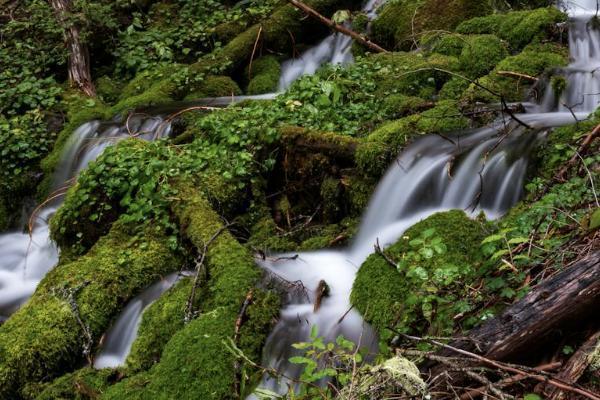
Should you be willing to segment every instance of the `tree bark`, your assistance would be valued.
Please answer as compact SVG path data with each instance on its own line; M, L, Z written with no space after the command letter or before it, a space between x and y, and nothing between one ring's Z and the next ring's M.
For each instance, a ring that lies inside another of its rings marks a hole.
M49 0L55 12L58 20L63 27L65 41L69 52L68 69L68 74L70 85L79 89L87 95L95 98L96 92L91 75L88 48L82 41L80 35L79 27L69 22L67 17L71 7L71 0Z

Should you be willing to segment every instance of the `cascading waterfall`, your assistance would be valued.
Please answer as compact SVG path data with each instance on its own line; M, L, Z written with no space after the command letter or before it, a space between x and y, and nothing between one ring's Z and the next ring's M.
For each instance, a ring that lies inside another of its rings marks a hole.
M177 273L170 274L146 289L139 295L130 301L105 336L105 340L99 353L94 360L93 366L98 369L105 368L113 368L124 364L134 342L141 320L144 310L160 297L163 293L169 289L179 281L181 277L189 275L189 273Z
M63 196L59 195L43 207L35 216L31 234L20 232L0 234L0 320L6 319L30 297L41 280L58 262L59 248L50 240L48 221L62 203ZM123 138L130 137L129 131L142 132L138 137L149 141L170 134L170 124L165 124L161 117L143 118L137 116L129 119L127 127L117 122L105 123L94 121L83 124L73 134L66 145L59 165L54 175L52 188L55 193L63 193L81 171L108 146Z
M308 290L308 298L290 294L276 326L266 342L264 365L276 369L286 378L278 379L265 375L260 387L284 394L289 388L289 378L298 378L301 372L300 366L289 363L289 358L298 353L291 344L308 340L312 325L318 326L319 335L327 342L341 335L372 351L376 351L377 343L376 336L357 311L351 308L349 297L358 268L373 250L376 243L383 247L394 243L410 226L434 213L451 209L461 209L474 216L481 212L493 219L501 216L520 199L528 162L528 155L538 141L543 140L546 129L573 123L577 120L585 119L596 107L600 98L600 80L593 72L600 64L600 33L588 26L588 21L596 12L596 0L585 1L561 3L571 16L570 45L572 63L562 71L567 80L567 87L560 99L554 99L551 87L540 105L533 107L533 113L518 115L519 120L530 126L533 132L514 121L503 119L490 126L470 132L464 132L451 138L453 142L435 135L421 138L408 147L392 165L378 186L362 220L361 226L352 246L343 250L326 250L296 254L258 261L262 267L291 282L301 281ZM322 279L330 286L329 296L322 299L320 309L314 313L315 290Z

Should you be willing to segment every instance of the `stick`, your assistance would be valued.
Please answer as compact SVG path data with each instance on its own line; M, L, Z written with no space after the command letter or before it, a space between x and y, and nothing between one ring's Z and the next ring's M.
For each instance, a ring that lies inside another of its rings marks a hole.
M537 82L538 78L536 77L520 73L511 71L497 71L496 73L501 76L511 77L528 80L533 82Z
M565 382L539 374L531 373L525 371L508 364L487 358L477 354L448 345L435 340L422 338L408 335L395 330L392 331L397 334L408 339L419 342L426 342L477 360L483 363L502 370L527 377L542 382L547 383L561 389L579 394L592 400L600 400L600 397L595 394L584 389L575 387Z
M582 144L568 162L562 168L557 175L556 179L559 181L565 181L566 176L569 168L573 166L577 163L578 159L578 154L585 155L588 149L594 140L600 136L600 123L594 129L587 134Z
M372 50L378 53L388 53L388 51L361 35L325 17L307 5L297 0L288 0L291 4L334 30L350 37Z

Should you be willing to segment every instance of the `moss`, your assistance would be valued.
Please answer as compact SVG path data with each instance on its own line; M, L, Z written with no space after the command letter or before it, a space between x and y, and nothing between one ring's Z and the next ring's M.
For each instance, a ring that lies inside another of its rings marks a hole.
M309 238L302 241L298 248L299 251L317 250L330 247L337 247L347 245L358 229L359 218L348 217L336 224L325 225L325 226L314 229L308 234Z
M120 83L114 80L107 76L102 76L96 80L95 84L98 97L105 103L111 103L117 100L121 94L122 88Z
M146 373L138 374L119 383L105 392L103 399L164 399L179 398L183 399L214 398L224 399L233 398L232 390L234 384L236 356L224 347L233 336L240 306L261 275L260 271L253 261L253 256L224 229L221 219L211 208L209 203L198 193L190 182L178 182L179 191L178 198L173 210L181 225L185 227L184 234L197 248L201 248L213 238L207 250L206 259L209 280L200 290L200 314L171 338L165 347L159 363L155 365ZM242 326L237 345L251 359L258 361L263 344L271 327L273 317L278 313L279 303L277 296L254 288L253 302L247 309L247 320Z
M89 367L86 367L71 373L66 374L41 388L41 393L34 395L35 389L28 397L38 400L90 400L97 399L104 390L109 386L110 382L116 378L114 372L108 369L100 370L96 370Z
M365 318L379 333L383 333L386 327L400 326L413 332L416 328L419 333L423 334L422 321L411 319L414 314L420 314L421 303L413 301L412 296L426 296L420 293L421 288L405 277L406 270L402 272L402 261L397 269L392 266L379 254L372 254L361 266L354 283L351 295L351 302L363 314ZM464 269L475 269L482 261L482 256L479 251L479 246L486 233L480 223L468 218L463 211L456 210L435 214L409 228L401 239L387 249L386 254L393 260L403 260L403 254L415 249L409 244L412 239L420 237L423 232L432 228L435 229L435 236L441 238L448 251L428 259L422 259L419 265L431 274L440 266L454 265ZM444 305L440 303L436 317L445 322L444 318ZM457 285L462 288L470 282L461 282ZM430 321L428 325L434 326L437 321ZM442 330L446 333L448 327L444 326Z
M382 112L391 119L394 119L413 114L422 109L427 107L431 103L419 97L413 96L407 96L403 94L393 94L385 97L383 101L383 108Z
M435 107L429 110L397 120L385 123L369 135L364 142L358 146L355 157L358 168L367 176L377 177L381 175L389 165L392 159L399 153L400 149L407 145L415 136L428 134L456 132L469 127L469 120L461 115L458 105L455 101L446 100L438 102Z
M281 72L281 67L279 62L275 56L265 56L253 61L251 71L248 69L246 76L250 77L246 92L251 95L273 92L277 90L279 79Z
M556 30L556 24L566 21L566 17L564 13L560 12L556 7L552 6L553 7L541 8L529 11L516 11L503 14L494 14L482 17L474 18L470 20L462 22L457 28L457 32L467 34L493 34L508 42L513 50L521 49L533 41L539 41L553 36Z
M347 199L350 205L349 213L353 216L360 216L366 209L370 199L375 189L377 182L376 180L357 175L344 176L344 181L346 188Z
M375 76L377 83L377 89L376 94L382 96L397 93L409 96L416 96L425 99L432 99L436 93L451 76L438 70L456 71L459 66L457 58L436 54L428 56L421 53L410 53L398 52L373 55L369 58L381 67Z
M372 37L374 41L389 50L399 49L408 50L412 48L419 39L422 32L434 30L451 30L464 20L477 16L489 14L492 10L488 3L480 0L423 0L419 1L403 1L389 2L379 13L378 17L372 23Z
M424 49L430 52L458 58L466 44L465 38L463 35L451 33L435 33L431 34L426 34L421 38L420 43L423 48Z
M552 76L550 83L553 90L554 95L556 98L560 98L560 97L566 89L567 85L567 81L565 77L558 75L554 75L556 76Z
M328 177L323 180L321 184L320 194L323 201L323 220L331 222L337 221L343 210L342 199L343 191L342 182L338 179Z
M162 352L166 344L172 336L184 326L184 318L186 303L190 294L192 284L190 279L183 279L163 295L144 311L137 335L126 361L126 368L128 374L147 370L159 361Z
M45 276L31 300L0 327L0 398L19 399L21 395L20 391L27 383L46 381L71 370L83 360L83 349L86 344L85 335L75 317L69 298L71 293L81 319L88 328L95 344L106 330L113 318L127 301L161 276L179 267L179 259L166 247L167 239L161 232L148 228L143 237L132 237L122 224L115 224L107 236L103 238L84 256L73 262L61 263Z
M277 229L277 226L272 217L270 215L263 218L251 227L248 243L248 247L260 250L265 252L269 251L276 252L283 252L295 250L297 246L291 239L289 236L282 236Z
M461 52L459 58L460 70L464 72L469 78L476 78L484 75L489 72L501 61L509 54L504 43L497 37L493 35L475 35L466 37L466 43Z
M246 26L238 21L232 21L230 22L225 22L216 26L213 30L213 34L216 41L222 43L228 43L238 35L242 33L245 30Z
M503 96L506 101L519 101L523 100L528 90L531 86L531 82L521 80L511 77L499 75L497 71L509 71L532 76L538 76L548 69L563 66L568 63L568 56L564 47L550 43L542 45L536 44L527 46L522 52L514 56L507 57L498 64L492 72L479 80L481 85ZM498 102L498 97L482 89L471 84L469 88L463 95L463 99L472 102L479 101L488 103L493 102Z
M237 83L227 76L207 76L199 85L198 89L186 96L185 100L192 100L202 98L211 97L232 96L236 96L242 94L242 92Z

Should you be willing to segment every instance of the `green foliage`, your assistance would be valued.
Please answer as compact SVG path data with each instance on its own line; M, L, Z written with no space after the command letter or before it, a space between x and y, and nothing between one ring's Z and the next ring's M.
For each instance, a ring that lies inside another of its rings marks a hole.
M247 72L250 79L247 89L247 94L260 94L273 92L277 90L281 69L279 62L274 56L265 56L253 61L252 66L252 70Z
M293 364L304 365L300 379L302 383L299 390L293 397L301 399L336 399L336 394L329 385L323 388L312 386L322 380L332 380L337 385L342 387L350 383L353 377L354 368L359 368L363 362L363 355L354 343L346 339L342 336L338 336L334 342L325 343L322 337L318 336L318 327L313 324L310 334L310 341L292 344L295 349L302 351L302 355L292 357L288 360Z
M56 137L55 133L49 132L43 116L38 109L5 120L0 113L0 169L2 173L0 179L0 192L5 193L14 193L32 191L34 183L38 180L40 171L39 162L50 150Z

